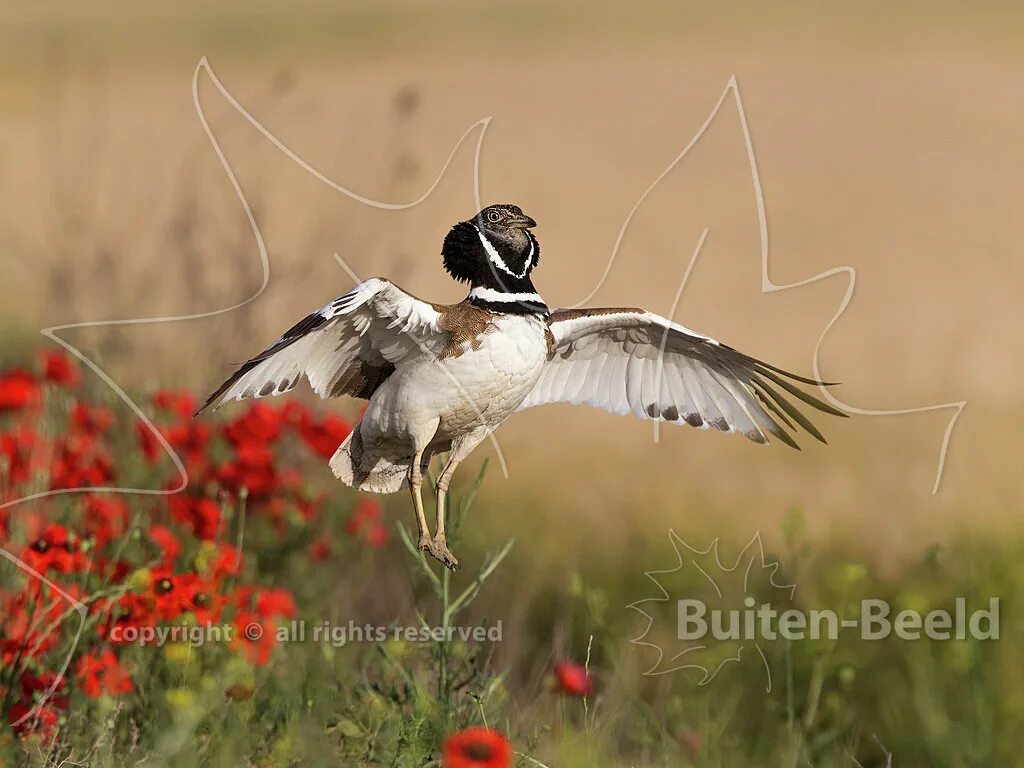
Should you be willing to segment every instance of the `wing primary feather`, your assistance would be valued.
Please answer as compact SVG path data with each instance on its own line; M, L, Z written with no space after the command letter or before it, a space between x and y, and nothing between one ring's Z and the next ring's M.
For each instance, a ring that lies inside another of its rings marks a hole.
M753 379L751 384L755 393L763 405L771 411L773 415L777 417L790 429L796 430L796 426L790 420L760 388L761 382L754 382Z
M206 400L192 415L196 417L211 406L212 404L229 390L244 376L258 364L259 360L253 360L245 363L215 391Z
M791 403L769 385L762 380L757 383L779 406L803 428L814 437L823 443L827 443L827 441L817 428L812 424L806 416L802 413Z
M777 418L790 429L796 430L795 426L787 417L758 386L760 382L749 381L750 391L757 397L757 403L754 402L756 418L767 428L769 432L787 445L796 450L801 450L800 446L789 433L773 416Z
M803 383L814 386L838 386L841 382L832 382L820 381L795 374L762 361L750 358L755 364L755 368L760 374L766 371L760 369L766 369Z
M769 431L776 437L785 444L798 451L802 450L799 445L792 436L773 419L766 411L761 414L768 424ZM759 399L764 397L758 393Z
M806 403L824 412L841 417L848 418L848 414L841 411L811 395L801 390L791 383L767 370L759 370L758 373L768 378L786 390L791 394Z

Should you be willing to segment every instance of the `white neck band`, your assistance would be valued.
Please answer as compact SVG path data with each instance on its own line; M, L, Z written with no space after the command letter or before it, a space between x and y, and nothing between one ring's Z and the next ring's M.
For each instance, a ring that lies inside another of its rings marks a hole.
M527 292L517 293L503 292L488 288L480 287L475 287L470 291L469 296L472 299L478 299L483 301L499 303L530 302L544 304L542 298L536 292Z

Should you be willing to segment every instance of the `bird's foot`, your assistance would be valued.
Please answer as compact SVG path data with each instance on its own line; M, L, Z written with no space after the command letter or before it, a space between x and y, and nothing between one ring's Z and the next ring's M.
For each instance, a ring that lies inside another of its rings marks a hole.
M451 554L446 545L446 539L441 535L428 542L428 548L425 550L446 567L453 571L457 571L460 567L459 561ZM421 541L421 549L424 548Z

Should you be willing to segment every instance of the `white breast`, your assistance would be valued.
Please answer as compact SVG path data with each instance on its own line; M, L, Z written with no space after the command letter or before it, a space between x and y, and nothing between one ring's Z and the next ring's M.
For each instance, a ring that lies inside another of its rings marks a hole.
M441 430L450 434L459 432L478 424L481 416L489 425L496 426L510 416L530 393L539 377L546 360L547 350L543 321L533 316L511 315L497 315L493 321L494 329L481 337L479 349L469 349L462 354L445 362L446 371L458 381L465 392L447 401L441 411Z
M544 320L535 317L516 315L494 315L489 329L474 340L465 342L449 356L441 358L426 356L395 372L371 403L369 411L378 411L382 421L398 424L439 419L438 435L451 437L464 433L484 423L494 427L510 416L531 392L543 368L547 354Z

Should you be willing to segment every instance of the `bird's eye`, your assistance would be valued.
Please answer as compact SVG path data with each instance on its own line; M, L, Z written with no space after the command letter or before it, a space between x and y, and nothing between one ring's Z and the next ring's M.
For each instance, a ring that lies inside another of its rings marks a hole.
M500 220L501 216L499 212L495 211L489 211L487 214L487 220L492 223L496 223Z

